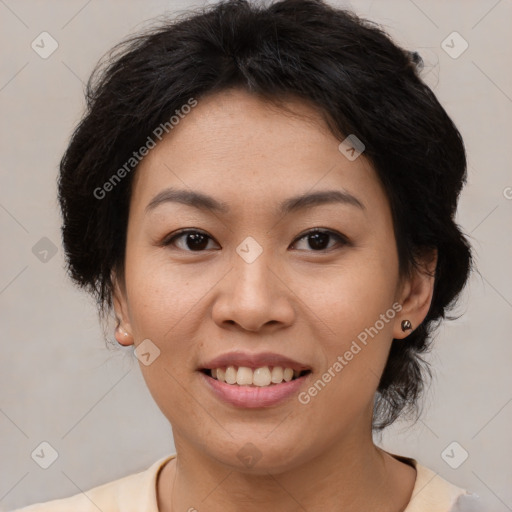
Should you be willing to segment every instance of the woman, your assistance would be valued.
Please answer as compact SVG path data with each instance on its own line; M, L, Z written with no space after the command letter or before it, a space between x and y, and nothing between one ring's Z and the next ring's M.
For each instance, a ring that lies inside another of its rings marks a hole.
M465 150L458 130L418 74L419 56L399 48L378 27L318 0L283 0L264 7L232 0L161 26L122 44L89 83L88 108L61 162L59 197L63 215L63 237L71 278L96 296L102 315L116 314L116 340L123 346L133 345L150 392L173 428L176 453L154 463L149 469L75 496L29 507L24 511L260 511L321 511L443 512L469 509L475 497L446 481L413 459L389 453L374 445L371 433L416 410L428 369L421 356L429 347L432 330L453 305L471 273L471 248L454 220L458 197L466 178Z

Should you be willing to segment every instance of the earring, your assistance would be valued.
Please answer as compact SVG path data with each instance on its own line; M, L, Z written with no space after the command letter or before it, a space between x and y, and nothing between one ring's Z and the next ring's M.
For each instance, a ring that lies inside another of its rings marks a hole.
M402 331L412 330L412 325L410 321L406 319L401 322L401 325Z

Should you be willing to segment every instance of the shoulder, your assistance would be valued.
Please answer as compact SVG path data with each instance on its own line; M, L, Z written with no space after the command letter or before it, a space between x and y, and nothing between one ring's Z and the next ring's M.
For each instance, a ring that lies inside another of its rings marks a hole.
M401 457L403 459L407 459L416 468L417 474L416 480L409 503L404 512L477 512L481 511L479 498L476 494L472 494L465 489L457 486L444 479L440 475L428 468L422 465L415 460Z
M11 512L70 512L97 512L99 508L103 512L139 512L143 510L147 512L157 512L156 483L158 473L168 460L176 456L172 455L158 460L145 470L141 472L132 474L67 498L54 500L25 507Z

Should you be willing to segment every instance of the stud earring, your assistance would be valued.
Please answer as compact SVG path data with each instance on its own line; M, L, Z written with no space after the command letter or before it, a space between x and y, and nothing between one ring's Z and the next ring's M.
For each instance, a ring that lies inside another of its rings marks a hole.
M403 320L401 323L402 332L403 331L412 330L412 325L410 321L408 320Z

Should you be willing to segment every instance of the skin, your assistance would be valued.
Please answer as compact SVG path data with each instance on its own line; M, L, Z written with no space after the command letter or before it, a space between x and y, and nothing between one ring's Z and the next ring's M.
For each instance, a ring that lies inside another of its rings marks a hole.
M200 99L198 104L142 161L134 177L129 216L124 277L115 278L114 308L120 323L115 337L125 346L149 339L161 350L158 359L140 367L151 394L172 426L177 458L167 463L158 478L157 494L160 512L199 510L260 512L265 505L275 511L403 511L410 499L417 471L374 445L371 428L373 399L393 338L407 338L399 325L404 318L417 327L427 315L432 296L434 279L419 271L401 280L389 202L374 170L363 155L351 162L337 149L340 141L331 133L315 107L295 98L287 101L287 112L243 90L233 89ZM403 308L306 406L293 397L280 405L256 409L237 408L221 401L208 390L198 369L202 363L228 351L275 352L311 365L315 381L346 352L357 335L376 322L397 301ZM280 202L292 196L333 189L349 191L364 205L364 209L348 204L325 204L279 216L274 211ZM205 193L229 205L229 213L214 213L169 201L146 213L145 208L158 193L170 186ZM161 242L183 227L206 233L204 249L197 251L186 235L166 246ZM345 235L350 243L345 245L332 236L318 249L304 235L314 227ZM250 235L262 247L262 254L249 265L235 250ZM250 441L262 456L253 467L247 467L236 455ZM427 264L434 269L435 257Z

